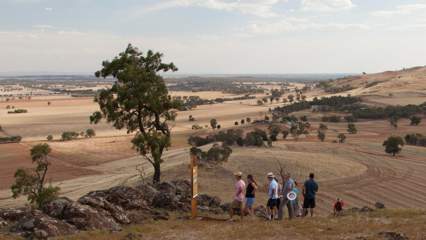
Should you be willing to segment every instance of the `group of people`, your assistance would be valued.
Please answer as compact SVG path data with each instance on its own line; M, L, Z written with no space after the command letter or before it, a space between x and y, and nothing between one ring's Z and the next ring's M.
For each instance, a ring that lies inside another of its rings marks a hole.
M309 178L305 181L301 191L297 182L291 178L290 174L288 173L281 175L281 181L271 172L266 175L268 180L267 191L268 196L267 209L267 216L269 220L282 220L284 216L284 208L287 208L289 220L295 217L303 217L307 216L309 211L312 217L314 214L314 209L316 205L316 194L318 191L318 185L314 179L314 174L310 172ZM254 215L254 205L256 200L256 196L259 186L258 184L252 175L247 175L247 185L243 179L243 175L241 172L234 173L236 181L235 186L235 192L234 199L231 205L230 212L231 220L237 211L239 211L241 218L241 220L245 214ZM303 195L303 205L301 209L300 205L300 200Z

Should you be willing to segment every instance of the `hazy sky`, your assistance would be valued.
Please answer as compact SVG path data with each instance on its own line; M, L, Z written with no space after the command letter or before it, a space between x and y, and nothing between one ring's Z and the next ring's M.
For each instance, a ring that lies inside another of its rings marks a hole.
M109 59L124 49L129 42L143 49L152 49L164 53L166 60L173 61L179 68L181 73L296 73L373 72L426 64L426 0L0 0L0 73L66 72L91 73L99 68L102 60Z

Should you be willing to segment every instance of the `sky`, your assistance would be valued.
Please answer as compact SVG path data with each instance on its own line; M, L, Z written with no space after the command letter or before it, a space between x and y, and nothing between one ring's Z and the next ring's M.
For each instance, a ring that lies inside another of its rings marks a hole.
M79 73L90 74L100 69L102 61L113 58L130 43L145 51L149 49L163 53L165 61L174 62L181 74L269 74L292 73L352 73L385 71L426 64L426 0L71 0L0 0L0 73L30 74L35 73Z

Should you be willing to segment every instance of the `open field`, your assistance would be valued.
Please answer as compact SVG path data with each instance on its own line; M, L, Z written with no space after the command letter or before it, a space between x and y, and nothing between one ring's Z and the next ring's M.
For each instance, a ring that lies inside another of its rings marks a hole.
M316 138L316 129L323 114L300 111L295 116L307 115L312 124L311 135L296 140L280 140L271 148L244 148L234 147L233 152L228 162L214 169L201 169L200 188L202 192L219 196L225 201L230 201L232 196L232 172L237 170L254 174L262 185L266 182L264 177L267 172L276 172L279 161L299 182L303 182L308 172L315 172L320 183L319 208L322 213L327 213L333 200L337 197L343 198L351 206L373 205L376 201L383 201L390 208L406 208L413 207L424 208L426 201L422 196L426 191L426 179L423 175L426 170L426 148L405 146L403 152L396 159L385 154L381 145L384 139L393 134L403 136L408 133L421 133L426 135L425 119L418 127L409 126L408 120L400 120L398 129L392 129L387 121L363 121L355 123L359 131L357 135L348 135L347 143L341 144L333 143L338 133L346 132L347 123L328 123L327 139L323 144ZM0 160L5 167L0 170L0 207L22 205L25 199L12 200L8 188L13 181L13 174L17 167L30 167L29 150L32 145L43 142L48 134L52 134L56 140L63 131L83 131L88 128L95 128L97 136L91 139L81 139L67 142L55 141L49 143L53 149L52 155L52 169L48 177L61 187L63 195L75 199L90 191L106 188L119 184L131 184L140 179L138 168L142 165L146 176L152 174L152 167L135 152L130 143L131 136L124 131L116 130L106 123L90 126L88 116L99 108L92 98L48 97L38 97L31 100L15 100L8 102L0 102L0 123L4 129L3 135L20 135L24 138L22 144L8 144L0 145ZM209 105L202 105L189 111L179 112L176 121L172 125L172 146L164 155L165 162L162 166L164 179L187 178L189 148L186 142L189 135L198 132L191 130L192 125L209 126L210 119L216 118L223 129L234 127L234 122L249 117L253 120L262 120L269 108L284 105L281 103L267 104L260 106L256 105L257 98ZM364 96L367 101L377 104L386 104L390 98L396 104L420 103L424 95L413 96L402 92L393 96ZM216 92L173 92L174 95L187 96L196 95L204 98L231 97L238 96ZM7 114L6 105L29 109L27 114ZM312 91L307 94L308 99L317 96L332 96L320 91ZM265 198L264 189L260 189L259 202L263 204ZM189 114L197 120L192 122L188 121ZM213 131L204 128L200 133ZM256 95L259 99L266 95Z

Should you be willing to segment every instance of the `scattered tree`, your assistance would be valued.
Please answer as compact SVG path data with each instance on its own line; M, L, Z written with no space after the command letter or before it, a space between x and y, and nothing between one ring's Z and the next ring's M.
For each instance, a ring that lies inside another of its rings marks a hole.
M346 135L344 133L340 133L340 135L339 133L337 137L339 141L339 143L344 143L346 139Z
M90 138L94 137L96 135L95 130L90 128L91 129L87 129L85 135L85 137Z
M249 117L247 117L246 120L247 123L250 123L251 122L251 118Z
M322 142L324 142L326 137L326 135L324 131L321 131L319 130L317 135L319 140Z
M195 118L191 115L189 115L188 119L190 122L195 121Z
M357 133L357 129L355 125L356 124L350 123L348 124L348 128L347 130L349 134L355 134Z
M410 119L411 123L409 124L412 126L418 126L421 122L422 119L420 117L416 116L412 116Z
M165 82L158 72L177 71L177 69L173 63L162 63L163 54L149 50L145 55L137 48L129 44L125 51L121 53L111 61L106 61L102 62L103 68L95 73L96 77L112 77L116 80L111 88L102 90L96 97L95 100L99 105L101 111L94 112L90 118L91 122L96 124L103 118L112 123L115 128L120 129L127 128L127 133L136 132L134 137L132 143L136 150L154 167L153 182L155 183L160 182L162 157L164 150L170 146L170 130L168 122L175 120L176 112L172 110L179 107L179 103L170 97Z
M52 141L53 140L53 136L52 135L48 135L46 139L48 140L46 141Z
M397 128L398 126L398 122L399 118L396 116L392 116L389 118L389 122L392 127Z
M212 129L216 129L217 128L217 124L218 124L217 120L213 118L213 119L210 120L210 125Z
M392 136L385 140L383 144L383 145L385 148L385 152L393 155L394 156L399 153L402 149L402 146L404 146L404 142L402 138L398 136Z
M68 141L73 140L77 138L78 138L79 134L80 133L74 132L63 132L61 136L62 141Z
M32 204L39 208L45 203L50 201L54 199L58 196L59 191L59 187L45 186L46 179L46 175L48 171L50 164L48 157L51 151L50 145L46 144L39 144L34 146L31 150L31 154L32 162L36 164L36 168L32 170L32 171L20 168L15 173L15 183L11 187L14 199L22 195L27 196L28 201Z
M327 125L326 125L322 123L320 123L319 128L319 130L324 131L328 130L328 129Z

